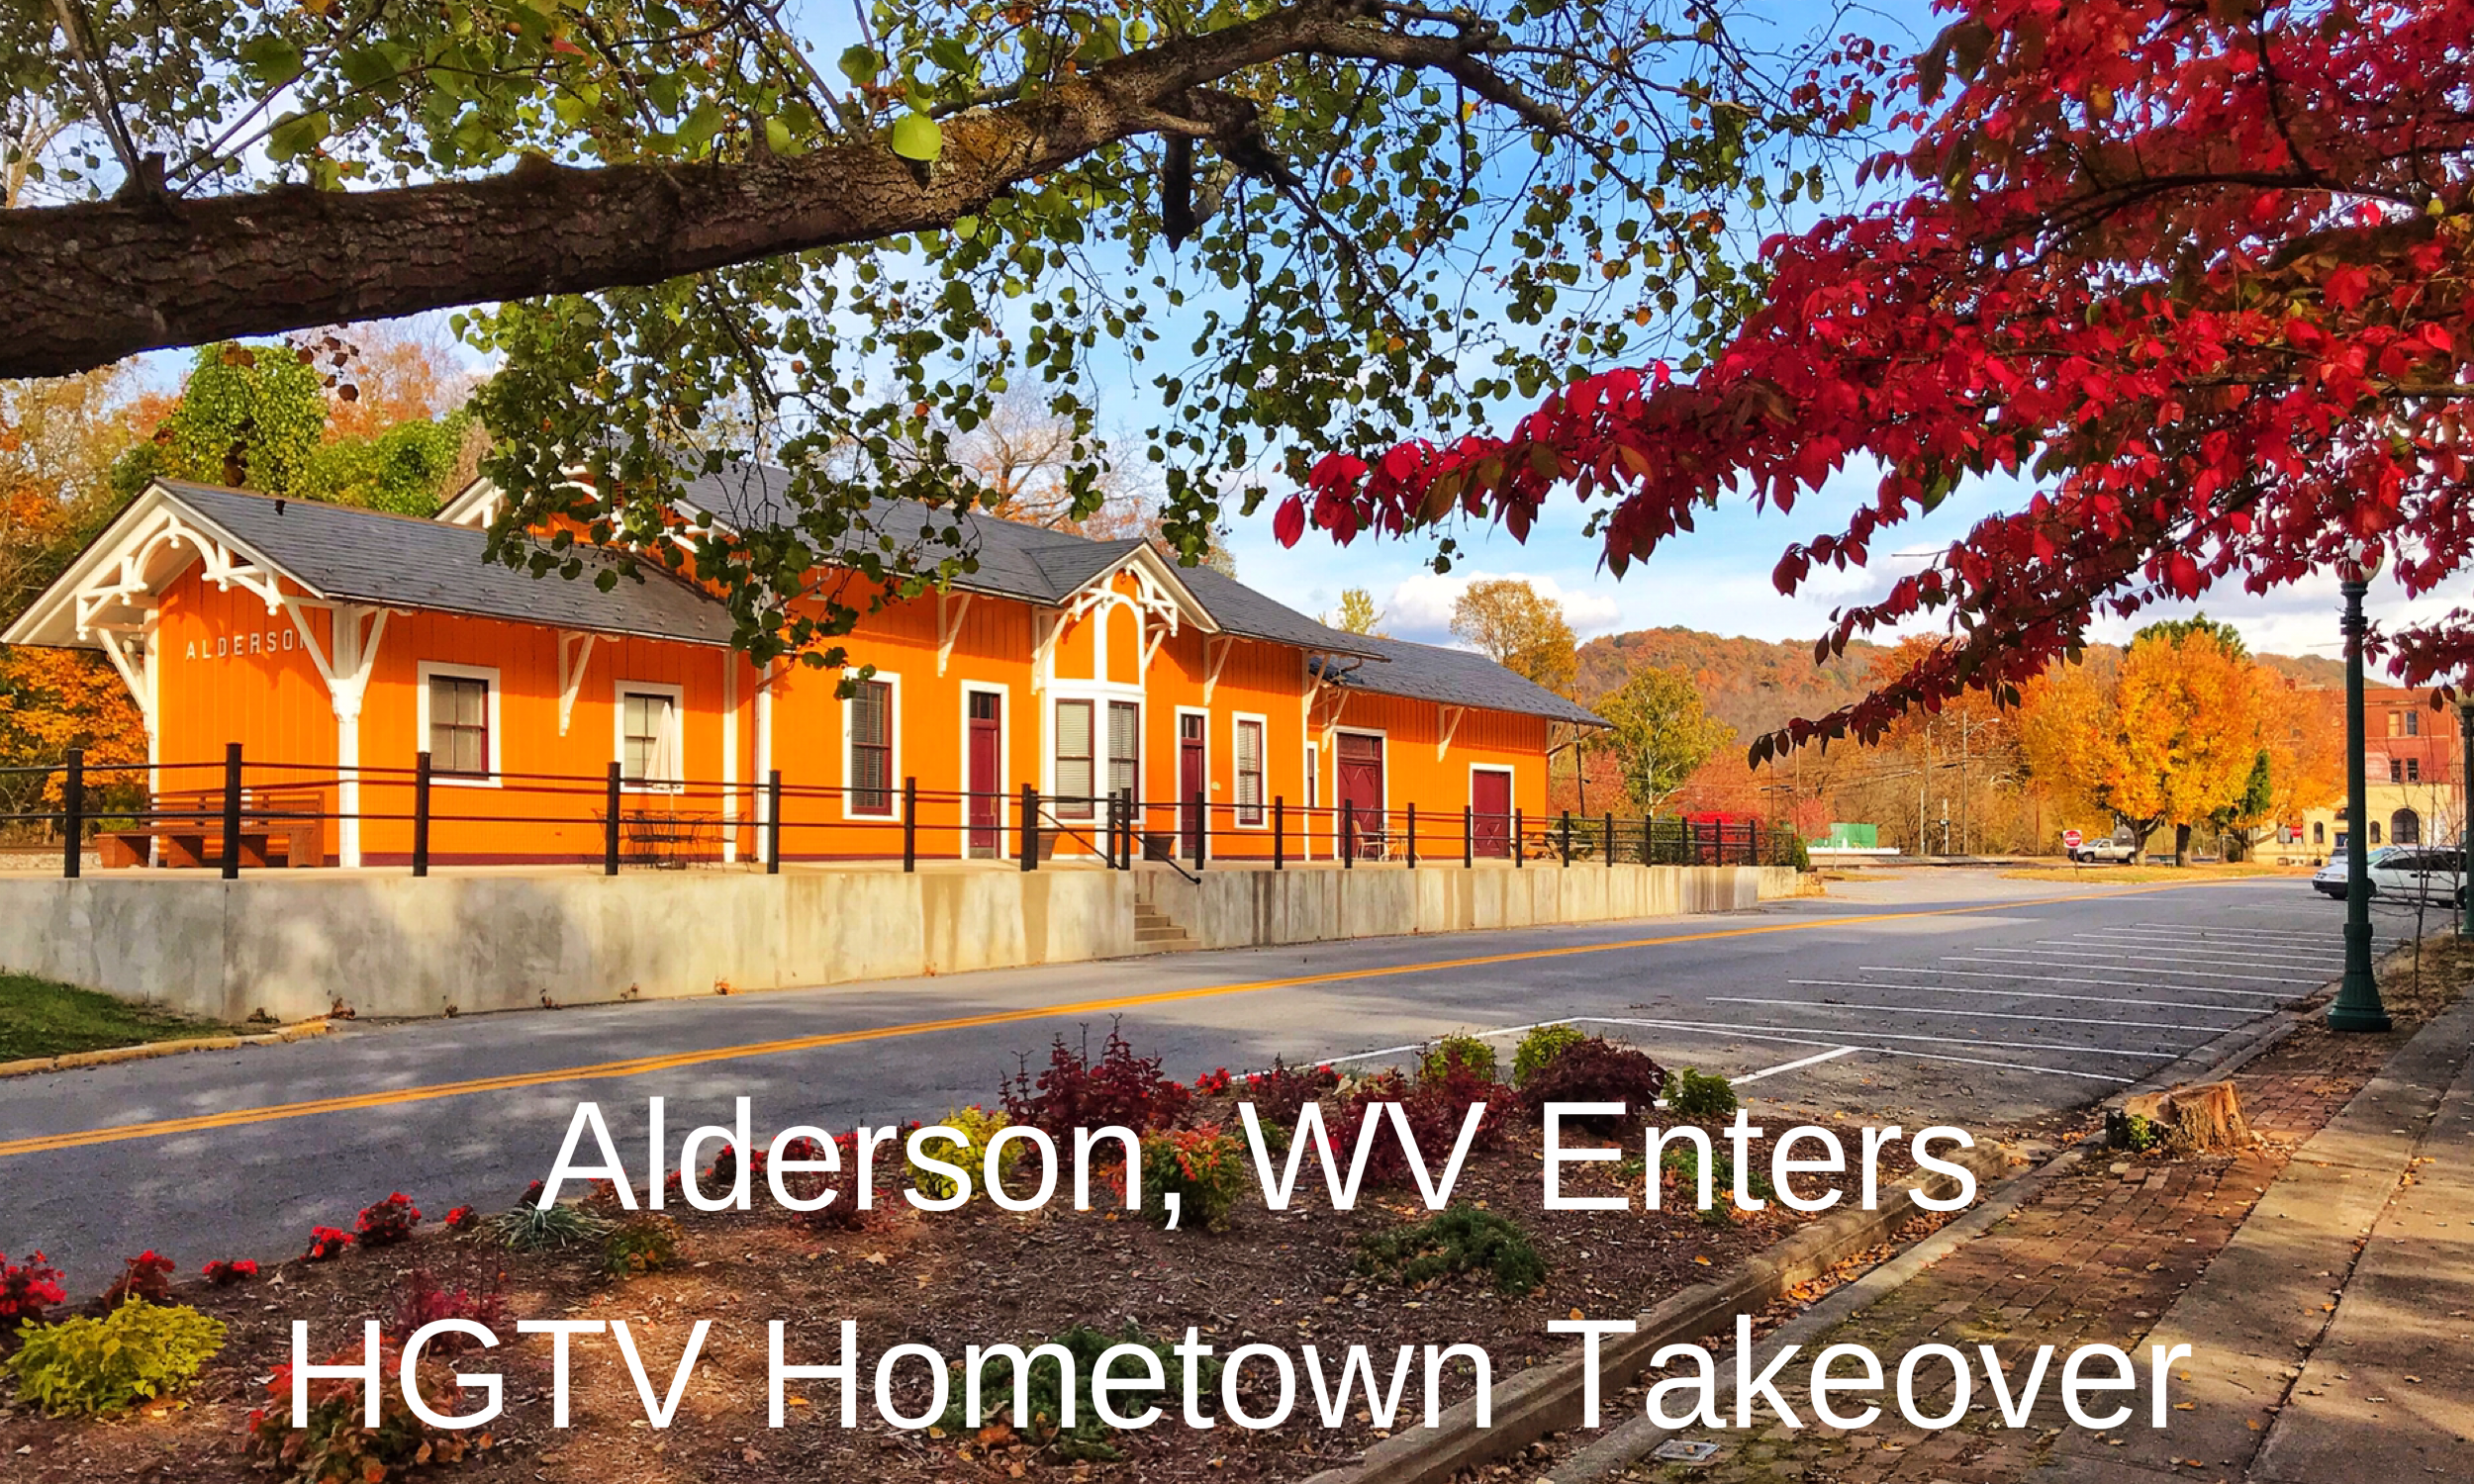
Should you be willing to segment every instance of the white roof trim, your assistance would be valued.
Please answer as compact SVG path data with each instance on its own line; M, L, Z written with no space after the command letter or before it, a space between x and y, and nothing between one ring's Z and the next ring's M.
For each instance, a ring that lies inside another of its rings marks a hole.
M326 596L200 514L159 480L151 484L86 547L0 637L2 643L50 647L101 649L103 632L143 625L156 597L194 563L205 563L205 579L228 591L237 586L263 599L271 615L281 610L286 581L315 600Z

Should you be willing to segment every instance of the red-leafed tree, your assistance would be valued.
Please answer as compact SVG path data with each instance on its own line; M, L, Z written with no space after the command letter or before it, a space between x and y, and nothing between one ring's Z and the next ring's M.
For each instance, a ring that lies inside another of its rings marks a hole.
M1765 245L1766 299L1688 382L1659 367L1592 374L1554 396L1505 434L1326 456L1275 524L1291 541L1311 522L1341 539L1479 515L1522 533L1553 490L1613 504L1601 519L1606 564L1617 573L1683 529L1702 505L1738 491L1784 511L1850 462L1880 467L1878 490L1833 532L1787 546L1774 580L1792 594L1816 565L1861 566L1890 529L1934 509L1962 477L2016 473L2035 487L2024 507L1989 518L1874 602L1840 609L1819 651L1922 615L1946 620L1949 636L1862 700L1761 739L1756 758L1814 736L1877 738L1901 712L1976 688L2003 695L2083 641L2089 621L2234 584L2260 594L2377 547L2410 593L2427 593L2474 563L2474 501L2467 498L2469 277L2474 261L2474 4L2448 0L1945 0L1953 24L1887 83L1910 146L1867 162L1861 180L1900 182L1891 200ZM2474 664L2474 611L2381 635L2409 683L2455 678Z

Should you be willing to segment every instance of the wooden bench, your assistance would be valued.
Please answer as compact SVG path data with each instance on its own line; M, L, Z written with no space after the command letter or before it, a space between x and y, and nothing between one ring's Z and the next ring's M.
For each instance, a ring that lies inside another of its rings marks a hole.
M224 795L220 789L159 793L138 814L134 827L103 832L97 838L101 866L108 868L145 867L158 859L166 867L206 868L223 864L225 822ZM327 865L325 799L322 790L251 788L242 793L238 855L241 866L259 870L278 865L301 868Z

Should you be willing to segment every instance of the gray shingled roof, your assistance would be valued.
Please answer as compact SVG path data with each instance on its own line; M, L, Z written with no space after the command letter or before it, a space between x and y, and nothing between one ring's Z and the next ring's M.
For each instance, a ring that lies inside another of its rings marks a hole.
M1608 724L1594 713L1476 653L1387 638L1368 637L1362 641L1390 663L1346 669L1338 665L1327 665L1333 683L1369 693L1519 713L1542 715L1552 720L1601 727Z
M978 571L956 578L956 588L1053 605L1064 602L1139 543L1135 540L1102 541L973 511L959 516L963 550L977 556ZM1359 636L1332 629L1210 568L1175 566L1176 576L1225 633L1322 652L1383 658ZM790 475L770 466L732 463L719 472L688 481L678 507L691 513L709 513L740 529L784 522L792 513L784 496ZM958 523L952 515L912 502L873 501L866 518L874 531L904 545L920 541L933 520L939 529ZM934 555L943 551L940 536L924 549Z
M642 567L640 580L621 573L614 590L604 593L593 580L600 571L619 568L618 559L583 546L574 551L586 570L578 579L541 578L484 559L485 532L470 527L302 500L290 500L167 479L162 486L200 515L325 599L540 623L567 629L716 645L728 645L734 628L723 606L666 572Z

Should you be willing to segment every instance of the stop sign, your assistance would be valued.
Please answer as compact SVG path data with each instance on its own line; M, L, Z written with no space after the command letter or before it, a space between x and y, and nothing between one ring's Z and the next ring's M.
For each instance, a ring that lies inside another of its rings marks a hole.
M2067 829L2062 834L2062 839L2065 849L2077 849L2084 843L2082 833L2076 829Z

